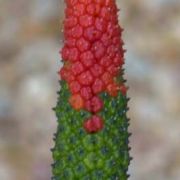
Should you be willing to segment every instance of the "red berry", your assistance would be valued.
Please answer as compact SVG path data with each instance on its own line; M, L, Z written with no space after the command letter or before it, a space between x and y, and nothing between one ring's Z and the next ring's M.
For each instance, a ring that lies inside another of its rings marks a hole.
M99 77L104 71L102 67L98 64L94 64L90 69L94 77Z
M118 75L119 71L119 67L118 67L113 64L107 68L108 71L111 75L116 76Z
M105 48L103 44L99 41L98 41L94 43L92 47L92 51L93 51L96 58L98 59L102 58L105 52Z
M92 86L93 93L96 94L102 92L105 88L105 86L102 80L98 78L94 81L94 82Z
M86 15L81 16L79 17L79 21L81 26L86 27L91 26L94 22L94 18L92 16Z
M95 7L95 15L98 16L100 12L101 6L100 8L100 4L96 4Z
M109 95L114 97L118 95L118 85L114 83L110 84L107 86L107 91L109 94Z
M102 31L100 32L105 32L106 30L107 24L105 20L102 19L104 18L96 18L95 25L97 30Z
M77 48L70 48L64 47L62 50L62 56L63 60L67 60L68 62L68 60L72 62L75 61L77 61L79 56L79 52L78 52Z
M114 58L116 54L118 51L118 50L114 45L110 45L107 49L107 54L110 58Z
M68 72L68 69L64 67L62 68L61 69L59 73L61 77L62 80L67 80L65 81L72 82L75 78L74 77L70 72L69 70Z
M91 42L95 42L94 41L99 39L101 36L101 32L97 30L96 30L94 26L93 26L86 28L84 31L84 37Z
M93 122L96 127L96 128L98 131L102 129L104 125L103 121L102 120L99 116L95 115L92 117Z
M95 63L94 57L91 51L87 51L83 53L82 53L80 57L81 61L85 67L89 67L93 65L94 61Z
M68 17L70 18L66 18L65 22L64 20L64 25L65 29L68 29L74 27L76 24L77 26L78 20L76 17Z
M90 3L91 3L92 0L79 0L79 2L85 4L86 5Z
M72 63L71 70L75 76L78 75L84 71L84 68L81 62L78 61L76 62L73 64Z
M80 92L82 97L86 100L90 99L92 96L92 91L90 87L89 86L87 87L82 87L82 88Z
M124 61L122 56L118 53L119 54L116 54L115 58L113 60L114 65L117 66L121 67L123 65Z
M76 3L77 5L78 0L66 0L67 6L69 6L70 7L75 5Z
M64 46L61 51L62 59L64 60L68 60L69 56L69 48L65 46Z
M78 94L75 94L71 96L69 100L69 102L74 109L79 110L83 108L84 106L84 102L82 97Z
M79 56L79 52L78 52L77 48L73 48L69 50L69 59L68 60L73 62L78 60Z
M78 26L73 27L70 32L69 35L70 36L74 38L80 38L82 36L83 32L83 30L81 26L77 25Z
M112 41L114 45L119 45L120 46L122 42L121 41L119 37L114 37Z
M63 67L64 68L60 68L62 69L58 72L62 80L66 80L67 76L67 70Z
M66 81L69 83L75 80L75 79L74 75L70 72L68 70L68 72L67 76Z
M79 3L73 7L74 15L77 16L82 16L83 15L85 11L85 7L84 4L79 4Z
M95 2L96 3L100 5L104 5L104 0L94 0Z
M111 43L112 45L112 40L110 36L106 33L104 33L101 38L101 40L105 47L106 45L106 47L109 46Z
M91 100L91 102L92 112L96 113L100 111L103 107L103 102L98 96L94 96Z
M72 81L69 85L70 90L72 94L75 94L79 92L81 87L79 83L76 81Z
M114 1L110 0L106 0L106 5L111 7L111 8L115 7L116 9L115 3L114 5ZM111 11L112 13L112 10Z
M101 78L105 84L105 85L109 84L113 82L113 78L110 73L106 72L101 76Z
M70 8L66 8L65 10L65 14L67 18L73 15L73 10Z
M126 95L127 91L127 87L125 85L121 85L120 84L119 89L123 95Z
M80 38L77 42L77 47L79 50L79 51L83 52L89 49L90 45L90 43L83 38Z
M93 77L90 71L88 71L90 70L86 71L80 74L77 78L80 83L80 84L84 85L88 85L92 84L93 80Z
M103 18L108 21L109 19L110 21L110 17L111 15L108 7L102 7L100 14L102 18ZM106 2L107 5L108 0Z
M111 62L112 64L112 59L111 59L107 56L103 56L105 57L101 58L100 63L100 65L106 67L110 66Z
M65 45L71 48L71 47L75 47L76 45L76 39L70 37L69 39L68 37L66 41L65 39Z
M90 112L92 112L92 107L91 102L92 101L89 100L85 101L85 105L84 105L86 110Z
M112 37L119 36L120 36L121 31L120 27L116 25L117 26L113 25L116 24L117 19L113 18L112 19L111 23L108 24L107 29L108 34ZM113 22L114 20L114 24Z
M94 3L92 3L88 5L86 11L87 9L87 11L89 14L94 16L96 12L96 8Z
M102 118L96 115L94 115L94 116L86 120L83 125L85 130L89 133L94 133L98 132L103 129L104 125L104 123L102 119L100 119Z
M113 31L114 29L113 34L114 38L115 36L120 37L121 33L121 29L119 25L116 26L115 25ZM118 21L115 17L114 19L116 24L116 21ZM120 45L119 43L118 45Z

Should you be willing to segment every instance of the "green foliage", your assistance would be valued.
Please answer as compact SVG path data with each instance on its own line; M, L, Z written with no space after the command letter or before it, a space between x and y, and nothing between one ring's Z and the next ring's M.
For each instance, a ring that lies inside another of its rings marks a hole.
M128 98L124 96L119 92L118 97L111 97L106 93L99 94L104 102L104 109L98 114L104 119L105 127L100 132L93 134L89 134L83 129L83 125L84 119L88 118L92 115L88 112L83 110L77 111L72 108L68 102L68 99L70 95L66 82L61 81L61 91L60 89L57 105L54 109L58 120L58 127L57 132L55 135L55 146L52 150L53 154L54 164L52 165L53 175L52 179L55 180L127 180L128 178L127 172L130 160L129 153L129 143L128 139L130 135L128 132L128 120L126 116Z

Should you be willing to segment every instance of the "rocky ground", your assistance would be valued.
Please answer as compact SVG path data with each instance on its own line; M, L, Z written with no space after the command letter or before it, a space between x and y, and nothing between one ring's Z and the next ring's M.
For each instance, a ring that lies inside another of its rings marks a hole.
M53 145L52 137L56 129L56 118L51 108L55 105L57 96L56 92L59 88L57 72L60 66L60 57L58 52L62 44L62 28L63 10L64 6L62 0L33 0L29 1L15 0L13 4L11 0L0 0L0 116L0 180L49 180L51 176L51 169L50 165L52 162L50 149ZM180 53L179 49L180 45L180 2L177 0L160 0L152 1L144 0L128 1L118 0L120 10L120 22L125 30L123 35L127 50L126 59L126 77L130 86L129 95L131 98L129 116L131 119L130 131L134 133L131 139L131 143L132 149L131 154L134 158L130 167L131 180L180 180L180 95L179 91L180 87L180 62L179 64Z

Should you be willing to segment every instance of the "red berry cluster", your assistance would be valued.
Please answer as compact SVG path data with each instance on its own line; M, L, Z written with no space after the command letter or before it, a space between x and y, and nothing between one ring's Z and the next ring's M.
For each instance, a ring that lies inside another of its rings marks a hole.
M88 133L92 133L97 132L103 128L104 124L102 120L99 116L95 115L93 116L89 119L86 121L85 120L84 127L87 131Z
M61 52L64 61L64 65L60 72L61 78L67 81L71 94L69 101L73 108L77 110L85 109L93 114L98 113L103 107L103 101L99 98L98 94L104 91L108 92L112 96L117 96L119 90L124 94L126 94L126 87L122 84L117 83L116 79L124 62L124 57L123 42L120 38L122 30L118 24L117 14L118 10L114 0L66 0L67 6L66 11L66 17L64 23L64 33L65 39L64 46ZM89 128L89 119L84 127ZM101 130L98 128L94 128L95 132ZM94 122L94 115L91 120ZM92 127L93 123L90 123Z

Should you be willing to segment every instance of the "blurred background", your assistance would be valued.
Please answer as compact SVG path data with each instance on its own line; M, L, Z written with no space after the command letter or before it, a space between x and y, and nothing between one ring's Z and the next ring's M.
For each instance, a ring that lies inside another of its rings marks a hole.
M19 0L0 0L0 180L50 180L52 159L50 150L53 146L52 138L57 126L55 114L51 109L56 103L57 96L56 91L59 91L58 77L56 73L61 66L58 52L62 45L62 25L64 4L62 0L33 0L29 1ZM126 44L127 51L126 56L126 78L130 87L128 94L131 98L129 105L130 109L128 115L131 119L131 123L130 130L134 135L130 138L132 150L130 155L134 157L129 170L131 175L130 180L180 180L180 61L180 0L141 0L131 1L117 0L120 10L120 24L125 30L123 34L123 38Z

